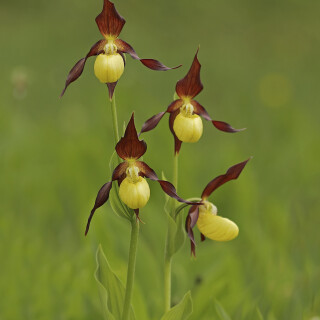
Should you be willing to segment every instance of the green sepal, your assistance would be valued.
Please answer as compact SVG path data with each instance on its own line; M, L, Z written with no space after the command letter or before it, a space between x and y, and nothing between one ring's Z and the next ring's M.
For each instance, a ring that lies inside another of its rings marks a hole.
M123 306L124 302L125 293L125 289L119 278L116 275L111 269L106 257L100 244L96 254L97 268L94 275L99 287L99 294L103 310L105 320L116 320L121 319ZM135 318L132 308L131 307L130 316L129 320L134 320Z
M215 301L215 308L220 320L231 320L230 316L228 314L220 303L216 300Z
M165 313L161 319L162 320L184 320L188 319L191 314L193 310L193 307L191 295L190 291L185 294L185 295L181 301L175 306Z

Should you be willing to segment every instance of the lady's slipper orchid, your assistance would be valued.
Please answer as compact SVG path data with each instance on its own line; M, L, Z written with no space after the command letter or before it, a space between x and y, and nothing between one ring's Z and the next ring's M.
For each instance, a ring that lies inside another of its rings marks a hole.
M97 16L95 20L100 31L104 38L93 45L87 55L76 63L69 73L63 90L61 94L62 97L69 84L79 78L83 71L87 59L92 56L97 56L94 67L94 72L96 76L100 81L108 85L110 99L111 99L116 85L124 70L125 62L123 54L128 53L133 59L138 60L147 67L153 70L164 71L180 67L169 68L158 61L153 59L141 59L134 50L131 45L120 39L118 37L126 21L123 17L121 17L115 8L114 4L108 0L104 0L102 12Z
M201 234L201 240L204 241L206 237L216 241L229 241L237 237L239 230L237 225L230 220L217 215L217 207L206 200L212 193L215 190L230 180L237 179L247 163L250 159L244 161L229 168L226 173L215 178L209 182L203 191L201 197L203 204L195 204L190 207L186 221L186 230L191 243L191 253L195 256L195 241L193 231L193 229L196 224Z
M134 209L138 219L139 217L139 209L145 206L149 199L150 195L150 190L145 177L158 182L165 193L180 202L192 205L195 203L189 202L181 198L177 195L175 187L169 182L158 178L155 172L144 162L138 160L147 151L147 145L143 140L139 140L134 122L134 114L132 114L124 135L117 144L115 149L119 157L125 160L115 168L112 175L112 181L108 182L102 186L97 195L94 206L89 217L86 229L85 234L88 232L91 220L96 210L104 204L108 200L113 181L117 180L119 184L119 195L121 199L129 208Z
M161 112L147 120L142 127L141 133L149 131L155 128L165 114L166 113L170 113L169 122L170 129L175 139L175 152L178 153L181 147L182 142L197 142L201 137L203 129L202 121L199 116L201 116L206 120L211 121L214 126L221 131L233 133L244 130L245 129L235 129L225 122L214 120L213 121L203 106L194 99L202 90L203 86L200 79L200 72L201 66L197 57L199 48L197 51L190 69L185 77L177 82L176 87L176 92L179 98L171 103L165 112Z

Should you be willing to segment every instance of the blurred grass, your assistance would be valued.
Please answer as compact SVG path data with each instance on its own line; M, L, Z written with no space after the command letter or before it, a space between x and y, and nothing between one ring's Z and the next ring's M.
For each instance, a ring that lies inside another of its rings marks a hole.
M233 242L221 244L207 241L197 247L197 260L190 260L188 242L175 258L173 272L173 299L177 303L190 288L194 299L194 313L191 319L218 319L214 304L216 298L234 319L257 319L256 306L265 319L310 319L320 315L320 282L319 227L320 221L319 112L319 15L320 3L312 1L289 0L275 1L168 1L156 2L128 0L116 3L118 10L128 21L120 37L132 44L141 56L157 58L169 65L184 64L181 69L164 73L154 73L128 57L126 70L117 88L117 100L120 122L127 121L134 109L138 128L149 117L163 109L171 102L176 81L186 74L199 43L204 89L198 99L215 119L224 120L236 127L248 127L247 131L234 135L220 133L205 122L203 139L195 145L183 144L180 160L179 193L185 197L198 196L209 180L251 155L255 156L238 181L225 186L216 192L213 200L222 214L237 222L240 228L240 237ZM1 279L0 319L85 319L102 318L93 272L95 268L94 253L100 241L113 267L124 281L130 228L106 206L96 215L89 236L85 239L83 235L86 220L97 191L109 176L108 161L113 149L111 117L104 87L97 82L92 71L93 61L89 61L81 78L69 88L62 100L58 99L68 71L100 36L93 19L101 9L101 1L17 1L0 3L1 67L0 104L0 124L1 212L0 219ZM159 319L162 311L162 259L165 231L165 217L162 210L163 198L159 187L151 182L152 199L142 214L144 222L138 255L135 306L138 319ZM159 173L163 170L168 178L172 175L172 140L166 118L156 130L143 136L149 145L145 160Z

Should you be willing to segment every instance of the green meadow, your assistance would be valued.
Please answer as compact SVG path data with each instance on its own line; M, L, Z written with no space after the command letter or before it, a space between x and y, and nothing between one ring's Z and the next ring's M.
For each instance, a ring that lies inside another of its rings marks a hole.
M197 258L190 258L190 245L188 240L173 260L173 302L178 303L187 291L191 290L194 311L189 320L320 320L320 124L319 76L320 72L320 2L308 0L242 0L197 0L153 1L115 0L116 7L127 22L119 38L130 43L141 57L158 59L169 66L184 64L180 69L164 72L150 71L128 55L124 72L116 89L117 108L121 130L134 111L138 131L146 119L166 108L172 101L176 82L187 73L199 44L199 59L202 65L201 76L204 89L197 99L207 110L213 119L226 121L236 128L248 128L242 132L230 134L219 131L205 121L203 137L197 144L183 144L180 154L178 192L183 198L199 197L206 184L235 164L253 156L240 177L217 190L210 199L218 208L219 214L236 222L240 230L239 237L230 242L220 243L208 240L202 243L196 229ZM110 180L109 160L114 150L111 112L105 85L98 82L93 73L94 58L89 58L82 76L68 88L63 99L58 99L69 70L101 36L93 18L101 11L102 1L78 1L2 0L0 5L1 64L0 103L0 293L0 320L72 320L103 319L97 285L93 276L96 267L95 252L100 242L112 268L124 283L126 275L130 230L129 223L115 215L108 204L97 210L88 236L84 237L85 225L97 192L103 183ZM150 181L151 199L140 215L143 221L139 242L133 303L137 320L159 320L163 313L163 255L166 232L165 197L158 184ZM155 130L142 135L149 148L143 159L160 175L162 171L168 179L172 180L173 162L173 140L166 115Z

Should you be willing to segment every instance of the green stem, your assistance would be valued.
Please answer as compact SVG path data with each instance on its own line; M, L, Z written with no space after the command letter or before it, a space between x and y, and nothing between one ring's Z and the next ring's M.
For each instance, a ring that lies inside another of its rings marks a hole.
M164 306L165 312L169 311L171 307L171 272L172 256L170 252L169 247L172 242L171 237L173 236L170 231L170 217L168 217L168 225L166 241L164 265ZM178 188L178 154L175 154L173 164L173 183L176 189ZM172 198L171 201L171 218L175 219L176 200Z
M113 129L115 144L119 141L119 133L118 124L117 113L115 97L115 92L111 101L111 109L113 121Z
M126 288L124 304L122 316L122 320L128 320L130 317L131 301L133 290L134 279L136 259L137 247L139 232L139 219L138 221L134 216L131 222L131 236L130 243L129 256L127 276Z

